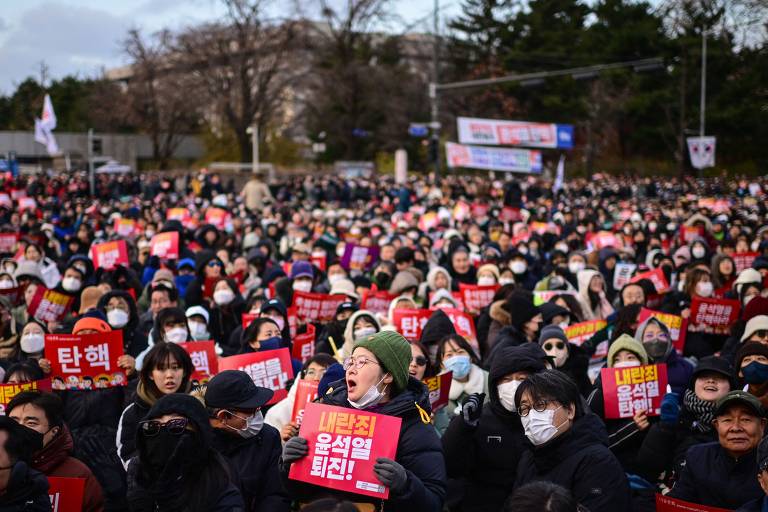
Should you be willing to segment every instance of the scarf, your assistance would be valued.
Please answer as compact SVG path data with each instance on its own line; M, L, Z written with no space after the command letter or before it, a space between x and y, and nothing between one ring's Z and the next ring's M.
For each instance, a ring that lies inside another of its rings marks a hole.
M710 432L713 428L711 424L714 418L715 402L703 400L697 397L693 390L687 389L684 395L684 407L693 414L696 419L691 426L699 432L706 433Z
M467 382L460 382L455 379L452 379L449 393L450 400L455 401L459 399L464 394L469 395L475 393L483 393L485 389L485 375L483 370L472 363Z

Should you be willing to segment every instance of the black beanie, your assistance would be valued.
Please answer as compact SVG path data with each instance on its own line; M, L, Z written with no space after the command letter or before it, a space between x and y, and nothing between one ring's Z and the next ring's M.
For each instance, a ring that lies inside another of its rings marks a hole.
M758 342L746 342L739 350L736 355L736 360L735 371L737 375L740 372L742 360L746 357L752 355L762 355L768 358L768 345Z
M526 295L514 293L505 301L504 308L511 314L511 324L519 330L522 330L523 325L540 313L539 308L533 304L532 298Z
M420 338L420 342L427 347L437 344L441 340L448 336L456 334L456 331L449 317L442 310L438 309L431 316L425 325Z
M497 381L505 376L518 371L527 371L534 373L547 369L545 363L548 359L547 355L541 347L536 343L525 343L517 346L501 347L498 352L494 356L489 375L489 384L494 387Z

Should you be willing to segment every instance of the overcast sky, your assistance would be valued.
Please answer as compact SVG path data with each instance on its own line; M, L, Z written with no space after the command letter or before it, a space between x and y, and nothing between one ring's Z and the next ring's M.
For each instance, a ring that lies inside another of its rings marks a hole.
M164 27L177 28L220 17L222 13L221 2L217 0L0 0L0 94L11 94L17 84L29 76L40 77L40 62L45 61L52 79L69 74L84 76L96 76L102 68L118 66L125 62L119 51L119 42L124 36L128 28L136 26L147 34ZM393 0L393 14L409 23L417 23L413 30L426 31L434 0ZM454 16L459 12L460 0L440 0L442 16ZM286 0L276 0L275 6L293 4Z

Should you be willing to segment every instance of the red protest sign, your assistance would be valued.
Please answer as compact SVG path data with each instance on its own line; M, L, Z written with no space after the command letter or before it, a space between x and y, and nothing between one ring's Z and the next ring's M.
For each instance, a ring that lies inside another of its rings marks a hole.
M692 226L686 226L684 225L680 227L680 240L683 245L687 245L691 243L695 240L704 236L703 229L698 227Z
M433 311L426 309L396 309L393 313L393 323L397 331L410 341L418 341L421 335L422 331L428 320L433 313Z
M458 334L466 339L473 347L477 349L477 335L473 319L471 315L462 311L455 309L443 309L444 313L449 317L457 333Z
M13 253L17 243L19 239L19 233L0 233L0 253Z
M205 215L205 222L214 226L218 229L222 230L226 228L227 223L231 221L231 217L230 213L225 210L220 208L211 207L206 210Z
M218 373L218 362L215 350L215 341L191 341L178 344L189 354L194 368L194 372L191 378L192 381L196 381L201 384L205 384L210 378Z
M36 210L37 206L35 199L30 197L20 197L18 200L18 208L20 212L22 212L27 209L32 210Z
M448 404L449 398L449 394L452 378L452 372L448 371L448 372L422 380L429 390L429 399L433 413Z
M166 220L176 220L182 222L188 219L190 215L188 210L188 208L171 208L167 210L166 215Z
M746 253L736 253L732 255L734 263L736 274L747 268L751 267L755 259L760 253L754 252L748 252Z
M85 484L85 478L75 478L47 476L49 487L48 492L51 502L52 512L68 512L82 510Z
M307 328L306 333L298 334L293 338L292 351L291 355L295 359L297 359L304 363L313 357L315 352L315 346L316 328L312 323L307 324Z
M372 469L377 458L386 457L395 460L401 423L401 418L339 407L310 403L306 407L299 435L309 441L309 455L292 464L288 478L340 491L387 499L390 490L378 481Z
M94 245L91 248L91 258L94 264L94 268L102 268L109 271L119 265L129 266L126 242L123 240L118 240Z
M656 268L656 269L635 275L629 282L634 283L644 279L648 279L653 283L657 294L662 294L667 293L670 289L670 285L665 276L662 268Z
M270 405L278 402L287 396L286 382L294 377L289 352L287 348L264 351L226 357L219 360L219 371L230 370L238 370L243 371L251 377L255 385L273 390L275 396L265 405Z
M34 381L11 384L0 384L0 415L5 415L5 411L8 404L17 394L26 391L51 391L52 389L51 379L47 378Z
M623 247L622 241L613 233L609 231L600 231L600 232L588 234L586 242L589 246L595 250L599 250L608 247L620 248Z
M52 388L56 390L73 389L89 389L125 386L127 381L125 373L117 364L118 358L124 354L122 329L103 333L76 335L57 334L45 335L45 358L51 361Z
M641 323L651 317L657 318L669 328L672 342L674 347L678 353L682 354L684 348L687 329L687 320L683 319L682 316L670 314L643 307L638 317L638 323Z
M340 261L342 267L349 271L354 270L363 271L371 268L378 258L379 249L378 246L368 247L357 245L353 243L346 243L344 253Z
M311 264L316 267L323 272L326 272L327 268L327 259L325 254L312 254L310 258Z
M520 212L520 208L516 208L504 206L500 212L499 219L503 222L516 222L522 220L522 216Z
M388 312L389 306L396 296L397 295L391 294L386 290L374 291L368 290L363 292L361 303L361 309L368 310L374 313L385 314Z
M241 321L243 330L247 329L254 320L259 316L258 314L248 313L243 313L241 316Z
M667 369L665 364L659 364L633 367L617 368L601 368L601 377L603 389L605 414L605 419L617 419L630 418L640 411L646 411L648 416L660 415L661 402L667 386Z
M132 237L136 235L139 230L138 226L136 221L132 219L116 218L114 224L114 229L118 236L125 237Z
M298 329L298 321L297 308L292 306L292 307L287 308L287 314L289 330L290 337L293 338L297 335Z
M716 507L712 507L693 503L673 498L659 494L656 494L656 512L730 512L729 510Z
M291 421L301 426L306 405L312 402L317 398L319 381L311 381L302 379L298 382L295 396L294 405L291 416Z
M581 346L586 340L592 337L595 333L604 328L608 323L604 320L593 320L589 321L573 324L565 328L565 333L570 343Z
M337 307L342 303L348 300L345 295L331 295L315 293L307 293L294 290L292 306L296 308L297 318L310 322L329 322L334 318Z
M38 286L27 309L29 316L41 321L46 322L59 321L63 319L69 311L74 301L74 297L52 290L47 289L42 286Z
M151 239L150 246L150 256L157 256L162 259L179 259L179 234L175 231L158 233Z
M489 286L470 285L462 283L459 283L459 288L465 308L471 311L479 311L491 303L495 294L501 286L497 284Z
M740 312L740 304L739 300L731 299L721 299L705 298L694 296L691 303L690 322L695 325L692 330L709 332L712 331L725 332L737 320Z

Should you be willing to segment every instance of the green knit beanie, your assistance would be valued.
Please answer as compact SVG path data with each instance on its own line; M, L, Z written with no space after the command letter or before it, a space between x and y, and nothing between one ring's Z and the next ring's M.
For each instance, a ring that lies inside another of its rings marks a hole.
M409 367L412 357L409 343L402 335L394 331L381 331L364 338L355 344L354 348L361 347L367 349L375 355L385 372L389 372L393 378L393 389L397 394L406 388L409 375Z
M626 350L635 354L640 360L642 365L647 365L649 359L646 351L643 345L631 336L627 334L622 334L610 345L607 356L607 367L613 367L615 363L614 359L620 350Z

